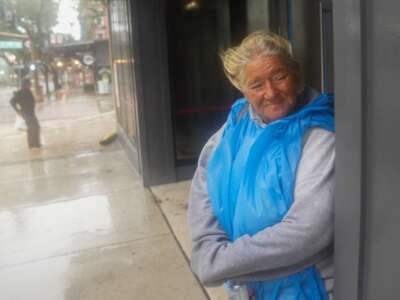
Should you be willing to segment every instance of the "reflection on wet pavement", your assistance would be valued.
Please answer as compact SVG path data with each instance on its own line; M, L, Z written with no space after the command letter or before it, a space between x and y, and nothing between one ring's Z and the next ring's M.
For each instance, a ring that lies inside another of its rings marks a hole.
M27 149L26 132L14 129L15 114L11 107L8 103L11 91L10 89L5 91L0 97L0 114L3 118L0 122L0 134L3 138L2 143L4 147L0 147L0 162L11 162L50 158L65 155L102 150L106 149L97 143L105 136L116 130L115 124L116 120L112 96L108 95L97 96L92 94L85 94L75 91L70 93L75 97L67 97L62 100L51 99L43 102L37 103L37 114L41 127L41 136L44 146L41 150L35 151L30 151Z
M14 129L14 114L4 103L4 97L0 102L0 115L5 117L0 123L0 133L3 137L3 145L0 149L0 190L2 194L0 205L0 299L44 300L139 299L162 299L207 299L190 270L184 257L151 194L142 185L141 179L131 166L124 152L117 141L108 146L100 146L98 142L104 136L115 130L115 115L111 96L98 97L75 92L72 96L57 100L45 101L38 106L38 116L41 122L44 148L38 151L29 151L26 146L25 133Z
M35 206L0 211L0 224L5 224L5 230L0 239L1 244L10 246L0 248L0 266L5 267L69 253L74 253L80 250L96 248L105 244L112 244L167 234L168 230L156 208L150 205L142 193L138 193L132 190L127 190L109 194L102 194ZM134 194L135 202L130 200Z
M8 268L0 271L0 284L2 299L29 299L98 300L108 300L112 299L119 300L144 299L148 300L165 299L189 299L198 300L207 299L199 288L197 283L178 254L179 250L173 238L169 236L161 236L150 239L144 239L114 246L91 249L67 255L53 257L43 260ZM24 287L18 289L18 297L11 297L16 295L14 287Z

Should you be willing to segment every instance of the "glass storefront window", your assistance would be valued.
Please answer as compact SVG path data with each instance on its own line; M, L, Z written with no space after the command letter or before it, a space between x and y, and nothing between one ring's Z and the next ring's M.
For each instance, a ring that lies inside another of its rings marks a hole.
M130 140L137 144L138 133L137 132L136 97L135 79L133 69L133 63L132 44L130 39L131 35L131 28L129 20L129 3L126 1L110 1L111 42L112 52L113 70L115 81L115 90L118 121L120 125L124 130Z
M175 141L175 154L178 165L187 163L191 164L197 157L206 140L223 124L230 107L238 93L231 87L224 75L218 53L229 45L231 32L228 1L168 1L168 25L171 88Z

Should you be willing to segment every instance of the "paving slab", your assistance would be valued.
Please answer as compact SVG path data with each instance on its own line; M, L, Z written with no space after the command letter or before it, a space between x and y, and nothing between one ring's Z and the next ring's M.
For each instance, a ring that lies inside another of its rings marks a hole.
M15 266L0 271L0 287L2 299L17 300L108 300L112 299L119 300L144 299L149 300L169 299L184 300L206 300L205 295L190 271L185 260L179 254L179 250L174 239L169 236L159 236L117 245L86 250L68 255L60 256Z
M187 215L188 199L191 181L189 180L180 182L162 185L154 186L150 188L157 200L157 202L162 210L176 238L184 251L187 258L190 259L191 249L191 243L187 221ZM211 300L225 300L229 298L227 291L222 287L213 287L211 288L207 287L206 290Z

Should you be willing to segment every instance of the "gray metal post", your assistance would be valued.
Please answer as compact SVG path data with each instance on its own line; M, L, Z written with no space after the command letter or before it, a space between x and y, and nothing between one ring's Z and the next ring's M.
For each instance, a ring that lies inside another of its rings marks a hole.
M400 49L399 2L394 0L373 1L369 0L349 0L347 1L335 1L333 5L336 117L337 156L336 175L337 180L335 218L335 263L336 277L335 300L360 300L397 299L400 292L399 276L400 264L399 256L400 248L399 230L400 226L400 203L398 198L400 173L400 142L398 138L398 123L400 108L399 93L400 61L398 55Z

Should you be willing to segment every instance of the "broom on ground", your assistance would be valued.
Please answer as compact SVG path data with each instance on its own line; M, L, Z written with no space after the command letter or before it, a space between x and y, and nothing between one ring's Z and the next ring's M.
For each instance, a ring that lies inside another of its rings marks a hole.
M99 144L103 146L111 144L112 142L116 140L118 135L117 132L112 132L112 133L107 135L100 140Z

